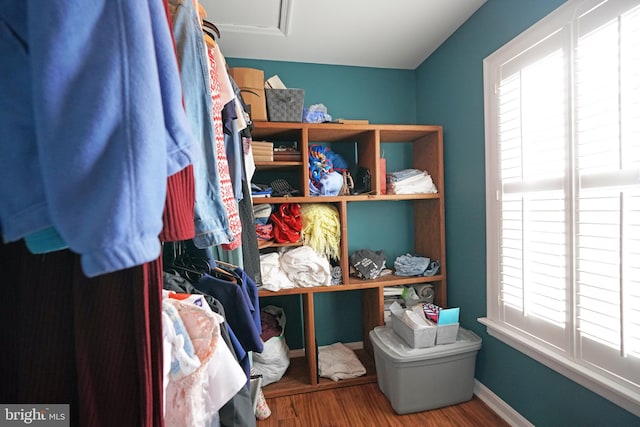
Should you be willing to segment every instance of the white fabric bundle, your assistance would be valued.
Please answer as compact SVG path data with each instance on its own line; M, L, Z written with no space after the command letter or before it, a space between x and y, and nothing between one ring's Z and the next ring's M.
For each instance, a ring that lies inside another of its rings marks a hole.
M358 377L366 374L366 369L359 360L353 350L341 343L335 343L331 345L318 348L318 363L319 375L322 377L330 378L334 381L345 379Z
M430 175L426 171L410 170L406 170L398 173L401 177L394 180L394 174L390 174L391 178L388 184L390 194L412 194L437 193L437 190Z
M286 273L290 280L300 287L327 286L331 286L331 267L328 261L325 257L319 255L315 250L308 246L301 246L286 252L281 255L280 262L282 270Z
M277 291L281 289L293 288L295 287L294 283L290 280L282 269L280 263L280 254L276 252L260 255L260 265L262 280L262 288L271 291Z

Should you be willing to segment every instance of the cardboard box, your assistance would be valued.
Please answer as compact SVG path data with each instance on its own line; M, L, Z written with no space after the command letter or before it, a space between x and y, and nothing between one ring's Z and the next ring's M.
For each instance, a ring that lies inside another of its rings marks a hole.
M249 68L239 68L230 68L229 74L239 88L243 99L249 111L252 121L267 121L267 114L265 93L264 84L264 70Z
M473 396L476 356L483 340L471 331L460 328L454 343L419 349L408 347L392 329L386 326L381 326L373 329L369 334L373 346L378 386L390 402L393 409L399 414L419 412L469 401Z

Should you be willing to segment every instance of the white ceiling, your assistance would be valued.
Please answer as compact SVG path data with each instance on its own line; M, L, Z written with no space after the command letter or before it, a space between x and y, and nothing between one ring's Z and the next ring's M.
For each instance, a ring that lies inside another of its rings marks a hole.
M403 69L415 69L487 0L232 0L200 0L208 15L207 19L215 24L221 32L221 37L218 41L225 56L229 57L327 64Z

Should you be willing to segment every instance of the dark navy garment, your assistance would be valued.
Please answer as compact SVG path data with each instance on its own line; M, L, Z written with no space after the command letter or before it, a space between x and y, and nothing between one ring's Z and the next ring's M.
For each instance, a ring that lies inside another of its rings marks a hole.
M237 268L233 271L241 278L241 285L249 298L252 305L250 310L257 330L261 333L262 332L262 328L259 304L258 290L255 282L242 268Z
M259 307L256 309L247 289L251 285L248 280L244 280L238 274L238 284L206 274L199 279L198 283L194 284L197 289L212 296L222 303L225 308L226 318L227 322L242 346L247 351L263 352L263 343L260 337L261 331L259 316ZM257 324L254 318L254 312L257 311ZM246 274L242 274L246 278Z

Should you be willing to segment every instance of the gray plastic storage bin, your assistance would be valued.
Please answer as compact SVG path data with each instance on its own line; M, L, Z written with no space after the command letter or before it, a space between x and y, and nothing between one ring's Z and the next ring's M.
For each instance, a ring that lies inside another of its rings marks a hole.
M377 376L378 386L389 400L394 410L399 414L424 411L467 401L472 398L475 373L475 362L477 353L481 346L481 339L471 331L459 328L456 342L427 348L412 348L389 327L381 326L373 329L369 334L373 346Z

